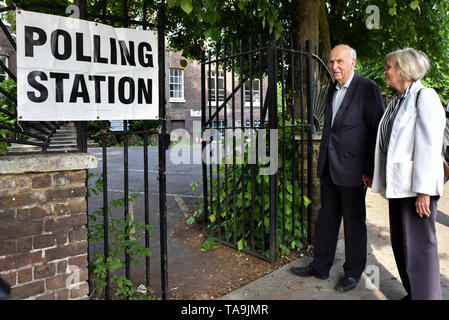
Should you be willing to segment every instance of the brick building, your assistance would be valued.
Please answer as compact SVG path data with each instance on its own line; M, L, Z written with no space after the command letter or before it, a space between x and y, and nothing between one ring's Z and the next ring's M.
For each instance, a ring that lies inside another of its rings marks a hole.
M14 75L15 74L17 69L16 64L16 52L8 40L4 32L0 32L0 61L11 70L13 70ZM0 69L0 82L5 80L9 78L8 74L1 68ZM8 25L7 27L9 29L10 29ZM11 36L14 38L14 35Z
M194 122L197 121L200 126L201 116L201 68L200 63L190 60L185 68L180 65L180 61L185 59L180 52L172 52L166 51L166 86L168 118L168 131L171 132L176 129L184 129L192 135ZM211 70L211 78L206 80L206 89L211 86L210 108L214 114L216 107L216 99L215 95L218 91L218 105L221 105L226 98L232 92L234 80L234 87L238 87L238 78L232 79L232 74L228 71L225 78L224 71L219 71L217 76L215 70ZM261 87L263 91L263 98L266 94L267 82L264 78L262 87L259 79L253 79L252 84L253 88L252 92L253 96L252 102L253 112L253 125L257 126L260 120L260 109ZM218 121L212 121L212 127L232 127L232 99L226 103L226 118L224 109L219 114ZM250 112L251 108L250 95L250 83L249 81L244 85L243 114L244 126L251 126L250 121ZM242 116L241 97L242 89L236 93L234 100L236 127L241 127ZM209 103L207 94L206 101L207 116L209 114ZM210 71L206 69L208 75Z

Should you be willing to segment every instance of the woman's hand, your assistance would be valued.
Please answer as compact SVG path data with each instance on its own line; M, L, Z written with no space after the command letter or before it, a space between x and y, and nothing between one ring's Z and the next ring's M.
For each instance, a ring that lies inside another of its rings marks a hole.
M424 194L418 193L416 203L415 201L416 209L417 213L422 217L424 215L428 217L430 216L430 196L426 194Z
M362 181L364 185L365 188L370 188L372 187L372 183L373 179L368 177L364 175L362 175Z

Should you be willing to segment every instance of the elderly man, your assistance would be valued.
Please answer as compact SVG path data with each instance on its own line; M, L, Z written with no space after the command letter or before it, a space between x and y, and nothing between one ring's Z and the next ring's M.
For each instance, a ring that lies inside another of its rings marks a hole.
M342 218L344 222L345 250L344 276L336 286L336 290L342 292L348 291L356 287L365 268L367 240L365 196L367 187L371 187L374 167L374 153L378 126L384 110L381 92L377 85L372 81L358 75L354 70L356 63L356 51L347 45L338 45L331 50L328 64L334 83L330 88L325 109L325 120L319 155L317 172L321 185L321 207L315 227L314 258L310 264L304 267L294 267L290 270L296 275L303 277L314 276L320 279L327 279L334 260L339 231Z

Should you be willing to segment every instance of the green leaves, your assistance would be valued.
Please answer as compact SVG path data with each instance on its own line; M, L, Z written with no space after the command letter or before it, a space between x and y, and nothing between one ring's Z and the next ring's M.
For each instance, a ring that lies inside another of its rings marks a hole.
M397 12L396 7L391 7L388 11L389 15L391 16L395 16Z
M238 249L240 252L243 248L243 239L242 239L238 241L237 244Z
M220 245L221 243L215 240L215 239L211 237L204 241L204 242L202 246L201 251L204 252L209 251L213 246Z
M181 0L180 5L183 11L187 13L188 15L193 9L192 0Z
M102 223L104 214L108 214L108 222L107 230L109 234L109 254L107 260L102 253L95 253L93 261L89 265L90 271L94 274L99 294L101 295L107 284L106 279L107 275L110 274L110 284L116 283L117 287L115 295L124 295L131 299L152 299L152 297L146 294L140 294L133 286L132 282L124 276L118 277L114 272L125 265L126 261L122 257L124 252L128 253L130 257L130 262L135 265L141 263L145 257L151 256L151 251L143 245L141 243L144 231L150 232L153 228L152 225L142 223L135 219L129 214L124 218L113 218L110 211L111 208L120 208L124 206L125 198L113 199L108 205L109 211L105 213L104 207L88 214L89 221L93 223L89 227L89 242L92 243L104 241L104 227ZM103 174L88 174L89 179L96 179L93 184L89 184L88 191L90 197L92 194L97 195L103 192ZM134 193L129 195L128 200L131 204L141 195Z
M214 178L206 182L209 189L212 183L213 191L211 200L209 192L208 217L209 223L208 227L213 237L227 241L236 238L235 244L238 250L248 249L253 250L253 243L255 250L261 252L263 241L265 250L270 240L271 223L270 218L272 207L270 195L270 177L266 175L259 175L260 163L253 167L248 164L248 144L244 149L244 164L235 164L219 165L220 179ZM301 240L302 232L307 229L305 222L301 224L300 215L301 206L305 210L312 202L303 194L299 181L298 161L292 161L299 156L292 154L298 151L291 142L298 130L293 128L293 121L285 119L285 129L279 129L278 137L280 147L285 141L285 154L283 146L279 148L278 175L278 181L275 187L278 191L278 234L281 234L279 253L283 254L302 246ZM192 224L197 219L204 214L204 208L200 208L187 220L187 224ZM217 167L213 166L214 177L218 172ZM191 188L198 188L199 182L194 184ZM256 175L254 181L252 176L253 168ZM284 123L280 115L280 128ZM209 239L204 245L209 249ZM262 184L265 190L262 194ZM243 173L243 166L247 167Z
M175 0L167 0L168 7L171 8L175 6L176 4L177 6L177 2L179 1Z
M419 0L415 0L411 2L410 7L414 10L416 10L419 6Z
M183 59L184 60L180 60L180 64L183 68L187 67L187 60Z

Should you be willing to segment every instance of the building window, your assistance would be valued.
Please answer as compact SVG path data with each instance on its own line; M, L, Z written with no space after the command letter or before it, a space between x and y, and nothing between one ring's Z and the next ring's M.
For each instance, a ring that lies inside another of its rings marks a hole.
M211 124L211 128L217 129L220 133L220 134L223 138L225 134L226 125L226 122L222 120L218 121L212 121Z
M210 76L209 82L210 94L209 98L211 103L211 105L215 105L217 101L217 92L218 94L218 103L219 105L223 103L225 98L224 85L224 72L220 71L218 73L218 78L216 75L216 71L211 71Z
M185 102L184 97L183 71L185 70L181 69L170 69L170 78L169 82L170 94L170 102Z
M2 69L4 68L0 68L0 82L1 82L8 79L8 75L5 70ZM1 61L5 66L9 68L8 61L8 57L4 55L0 55L0 59Z
M253 106L260 106L260 80L258 79L253 79L252 82L252 98ZM251 104L251 90L250 92L251 85L251 81L249 81L245 83L245 106L250 106Z

